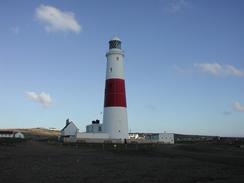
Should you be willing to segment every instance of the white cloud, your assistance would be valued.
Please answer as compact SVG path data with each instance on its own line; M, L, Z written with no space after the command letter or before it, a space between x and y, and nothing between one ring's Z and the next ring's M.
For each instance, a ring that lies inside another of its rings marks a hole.
M244 71L242 70L240 70L231 65L224 65L216 63L205 63L201 64L194 64L193 66L199 70L199 71L208 73L213 75L220 76L231 76L244 77Z
M65 31L63 32L71 31L77 33L78 33L81 31L81 27L75 18L75 17L74 13L70 12L65 12L58 9L52 6L44 5L40 5L36 10L36 16L39 21L45 25L45 30L48 32Z
M28 98L33 101L40 103L42 106L47 107L51 105L52 101L52 99L50 95L44 92L39 93L41 94L34 93L36 92L32 92L28 91L30 92L25 92L25 94L27 97Z
M237 101L235 102L234 102L233 106L235 110L240 112L244 112L244 105Z

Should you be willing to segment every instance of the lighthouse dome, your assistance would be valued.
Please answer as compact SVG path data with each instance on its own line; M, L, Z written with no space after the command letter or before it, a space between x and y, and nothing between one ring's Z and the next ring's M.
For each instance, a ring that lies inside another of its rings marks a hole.
M113 36L110 41L121 41L119 37L117 36Z

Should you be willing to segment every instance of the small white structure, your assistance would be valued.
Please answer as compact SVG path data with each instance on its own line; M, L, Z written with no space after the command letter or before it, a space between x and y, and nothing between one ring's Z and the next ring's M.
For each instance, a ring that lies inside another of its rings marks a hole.
M134 140L145 140L145 133L129 133L129 139Z
M14 135L14 138L24 139L24 134L20 132L16 132Z
M66 125L61 131L61 137L76 137L78 132L79 132L79 130L76 126L71 120L70 122L68 118L66 121Z
M129 139L139 139L139 134L137 133L129 133Z
M86 128L86 132L89 133L102 133L103 132L102 128L102 124L98 123L101 121L97 120L96 121L92 121L92 124L91 125L87 125Z
M109 135L107 133L103 133L102 125L99 120L94 120L96 121L92 121L92 124L86 126L86 132L81 133L77 133L77 137L76 135L78 141L80 140L82 141L94 143L102 143L107 139L109 139Z
M86 128L86 132L89 133L102 133L102 124L90 124L92 125L87 125Z
M172 133L168 133L164 132L166 133L149 133L145 134L145 140L147 141L159 143L170 144L174 144L174 134Z
M50 127L49 130L54 131L59 131L59 129L52 127Z
M172 133L159 133L158 140L160 142L167 144L174 144L174 134Z

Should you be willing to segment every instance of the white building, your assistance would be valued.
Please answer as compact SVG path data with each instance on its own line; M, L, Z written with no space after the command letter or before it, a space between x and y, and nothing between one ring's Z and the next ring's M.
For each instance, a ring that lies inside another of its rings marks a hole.
M57 131L58 133L59 129L58 128L50 127L49 130L52 131Z
M175 143L174 138L174 134L172 133L159 133L158 141L166 144L174 144Z
M71 120L70 122L68 118L66 121L66 125L65 126L61 131L61 137L76 137L78 132L79 132L79 130L76 126Z
M103 131L102 126L103 125L99 123L99 120L95 120L97 121L92 121L92 124L91 125L87 125L86 128L86 133L102 133Z
M129 133L129 139L134 140L145 140L145 133Z
M168 133L164 132L166 133L151 133L145 134L145 140L152 142L155 142L167 144L174 144L175 140L174 142L174 134L172 133Z
M86 132L89 133L102 133L102 124L90 124L92 125L87 125L86 128Z

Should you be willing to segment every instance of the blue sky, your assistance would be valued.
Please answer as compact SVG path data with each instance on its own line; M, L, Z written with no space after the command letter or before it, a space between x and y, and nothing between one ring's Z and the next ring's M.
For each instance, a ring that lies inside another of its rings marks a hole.
M29 0L19 1L6 0L0 2L0 95L0 128L11 128L50 127L63 128L66 118L72 119L83 132L86 125L97 118L102 120L104 93L106 59L105 54L108 49L108 41L114 35L118 35L122 40L122 47L125 52L125 67L129 130L133 132L169 132L191 134L199 134L229 136L244 136L244 5L244 0L152 0L125 0L121 1L115 0L65 1L33 1Z

